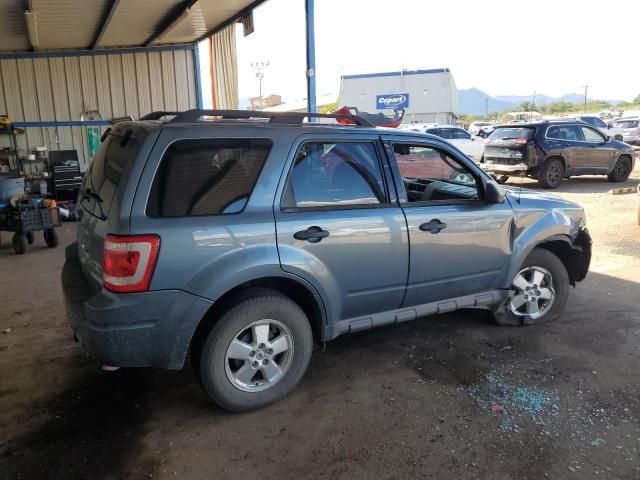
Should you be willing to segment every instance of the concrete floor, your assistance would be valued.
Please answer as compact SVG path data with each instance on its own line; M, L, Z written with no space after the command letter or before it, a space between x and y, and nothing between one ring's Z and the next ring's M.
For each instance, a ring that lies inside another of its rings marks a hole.
M483 313L464 311L343 337L316 351L305 379L292 395L272 407L242 415L226 413L209 403L190 371L170 372L142 369L102 373L72 341L61 300L59 274L63 261L63 246L73 240L75 225L66 223L61 229L61 247L51 251L39 237L27 255L14 256L5 233L0 253L0 479L54 479L179 478L183 479L314 478L489 478L493 479L588 478L640 478L640 228L637 224L638 194L613 196L606 193L612 186L601 177L566 180L558 194L584 204L594 241L594 254L590 276L571 292L565 315L554 324L527 328L498 328ZM626 186L635 185L640 178L638 169Z

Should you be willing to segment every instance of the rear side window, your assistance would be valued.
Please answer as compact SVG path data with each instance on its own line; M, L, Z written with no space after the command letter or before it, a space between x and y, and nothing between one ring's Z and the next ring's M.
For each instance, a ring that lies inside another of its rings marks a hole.
M245 207L271 148L271 142L267 140L245 139L199 139L197 140L181 140L173 143L165 153L153 183L147 208L147 215L151 217L176 217L240 213Z
M336 143L310 142L302 145L296 155L294 164L287 181L282 201L282 208L346 207L370 205L378 205L385 202L386 198L382 174L375 145L368 142L342 142Z
M555 139L573 141L582 141L581 134L577 126L573 125L567 125L563 126L556 126L550 127L547 131L546 136L551 139Z
M638 120L619 120L621 121L614 122L614 127L619 128L627 129L630 128L636 128L640 125L640 121Z

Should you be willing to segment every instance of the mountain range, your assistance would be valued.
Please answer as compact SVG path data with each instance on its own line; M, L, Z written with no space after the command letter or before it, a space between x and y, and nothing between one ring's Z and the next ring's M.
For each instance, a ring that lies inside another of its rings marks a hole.
M533 95L526 96L506 95L492 96L476 88L459 89L459 114L482 115L486 113L488 105L488 112L498 112L515 107L522 102L532 102ZM566 94L560 97L553 97L543 94L537 93L535 100L536 105L545 105L562 101L575 103L584 102L584 95L573 93ZM618 100L607 100L610 104L615 104L621 102ZM594 100L588 98L588 102Z

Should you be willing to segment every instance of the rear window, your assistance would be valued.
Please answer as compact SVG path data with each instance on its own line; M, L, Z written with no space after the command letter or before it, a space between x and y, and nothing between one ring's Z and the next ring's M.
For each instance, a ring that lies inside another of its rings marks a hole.
M204 139L202 140L181 140L173 143L165 153L153 183L147 208L147 215L151 217L175 217L240 213L245 207L271 148L271 142L267 140L245 139Z
M114 198L116 190L128 168L137 157L147 135L146 131L142 129L127 128L113 131L108 135L93 160L83 183L83 191L90 189L99 196L100 201L93 197L82 197L83 207L92 213L107 216Z
M615 128L624 128L622 129L631 128L637 128L640 124L640 120L625 120L621 121L617 121L613 124Z
M529 139L533 138L534 128L502 127L499 128L495 129L489 138L494 139L508 140L511 139Z

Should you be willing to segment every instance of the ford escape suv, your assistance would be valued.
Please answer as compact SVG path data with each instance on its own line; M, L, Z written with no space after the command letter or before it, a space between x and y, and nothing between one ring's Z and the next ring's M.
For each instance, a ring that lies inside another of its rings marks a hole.
M100 364L116 367L182 368L188 357L208 395L223 408L238 411L260 407L281 399L301 380L310 360L313 343L331 340L343 334L463 308L491 309L499 325L530 325L553 320L563 312L570 286L586 277L592 249L583 209L572 202L526 190L516 193L505 191L471 160L441 138L416 132L375 128L357 116L197 110L178 113L156 112L140 120L117 124L103 135L103 143L83 181L79 197L77 241L67 247L61 282L74 335ZM345 117L354 125L329 125L338 117Z

